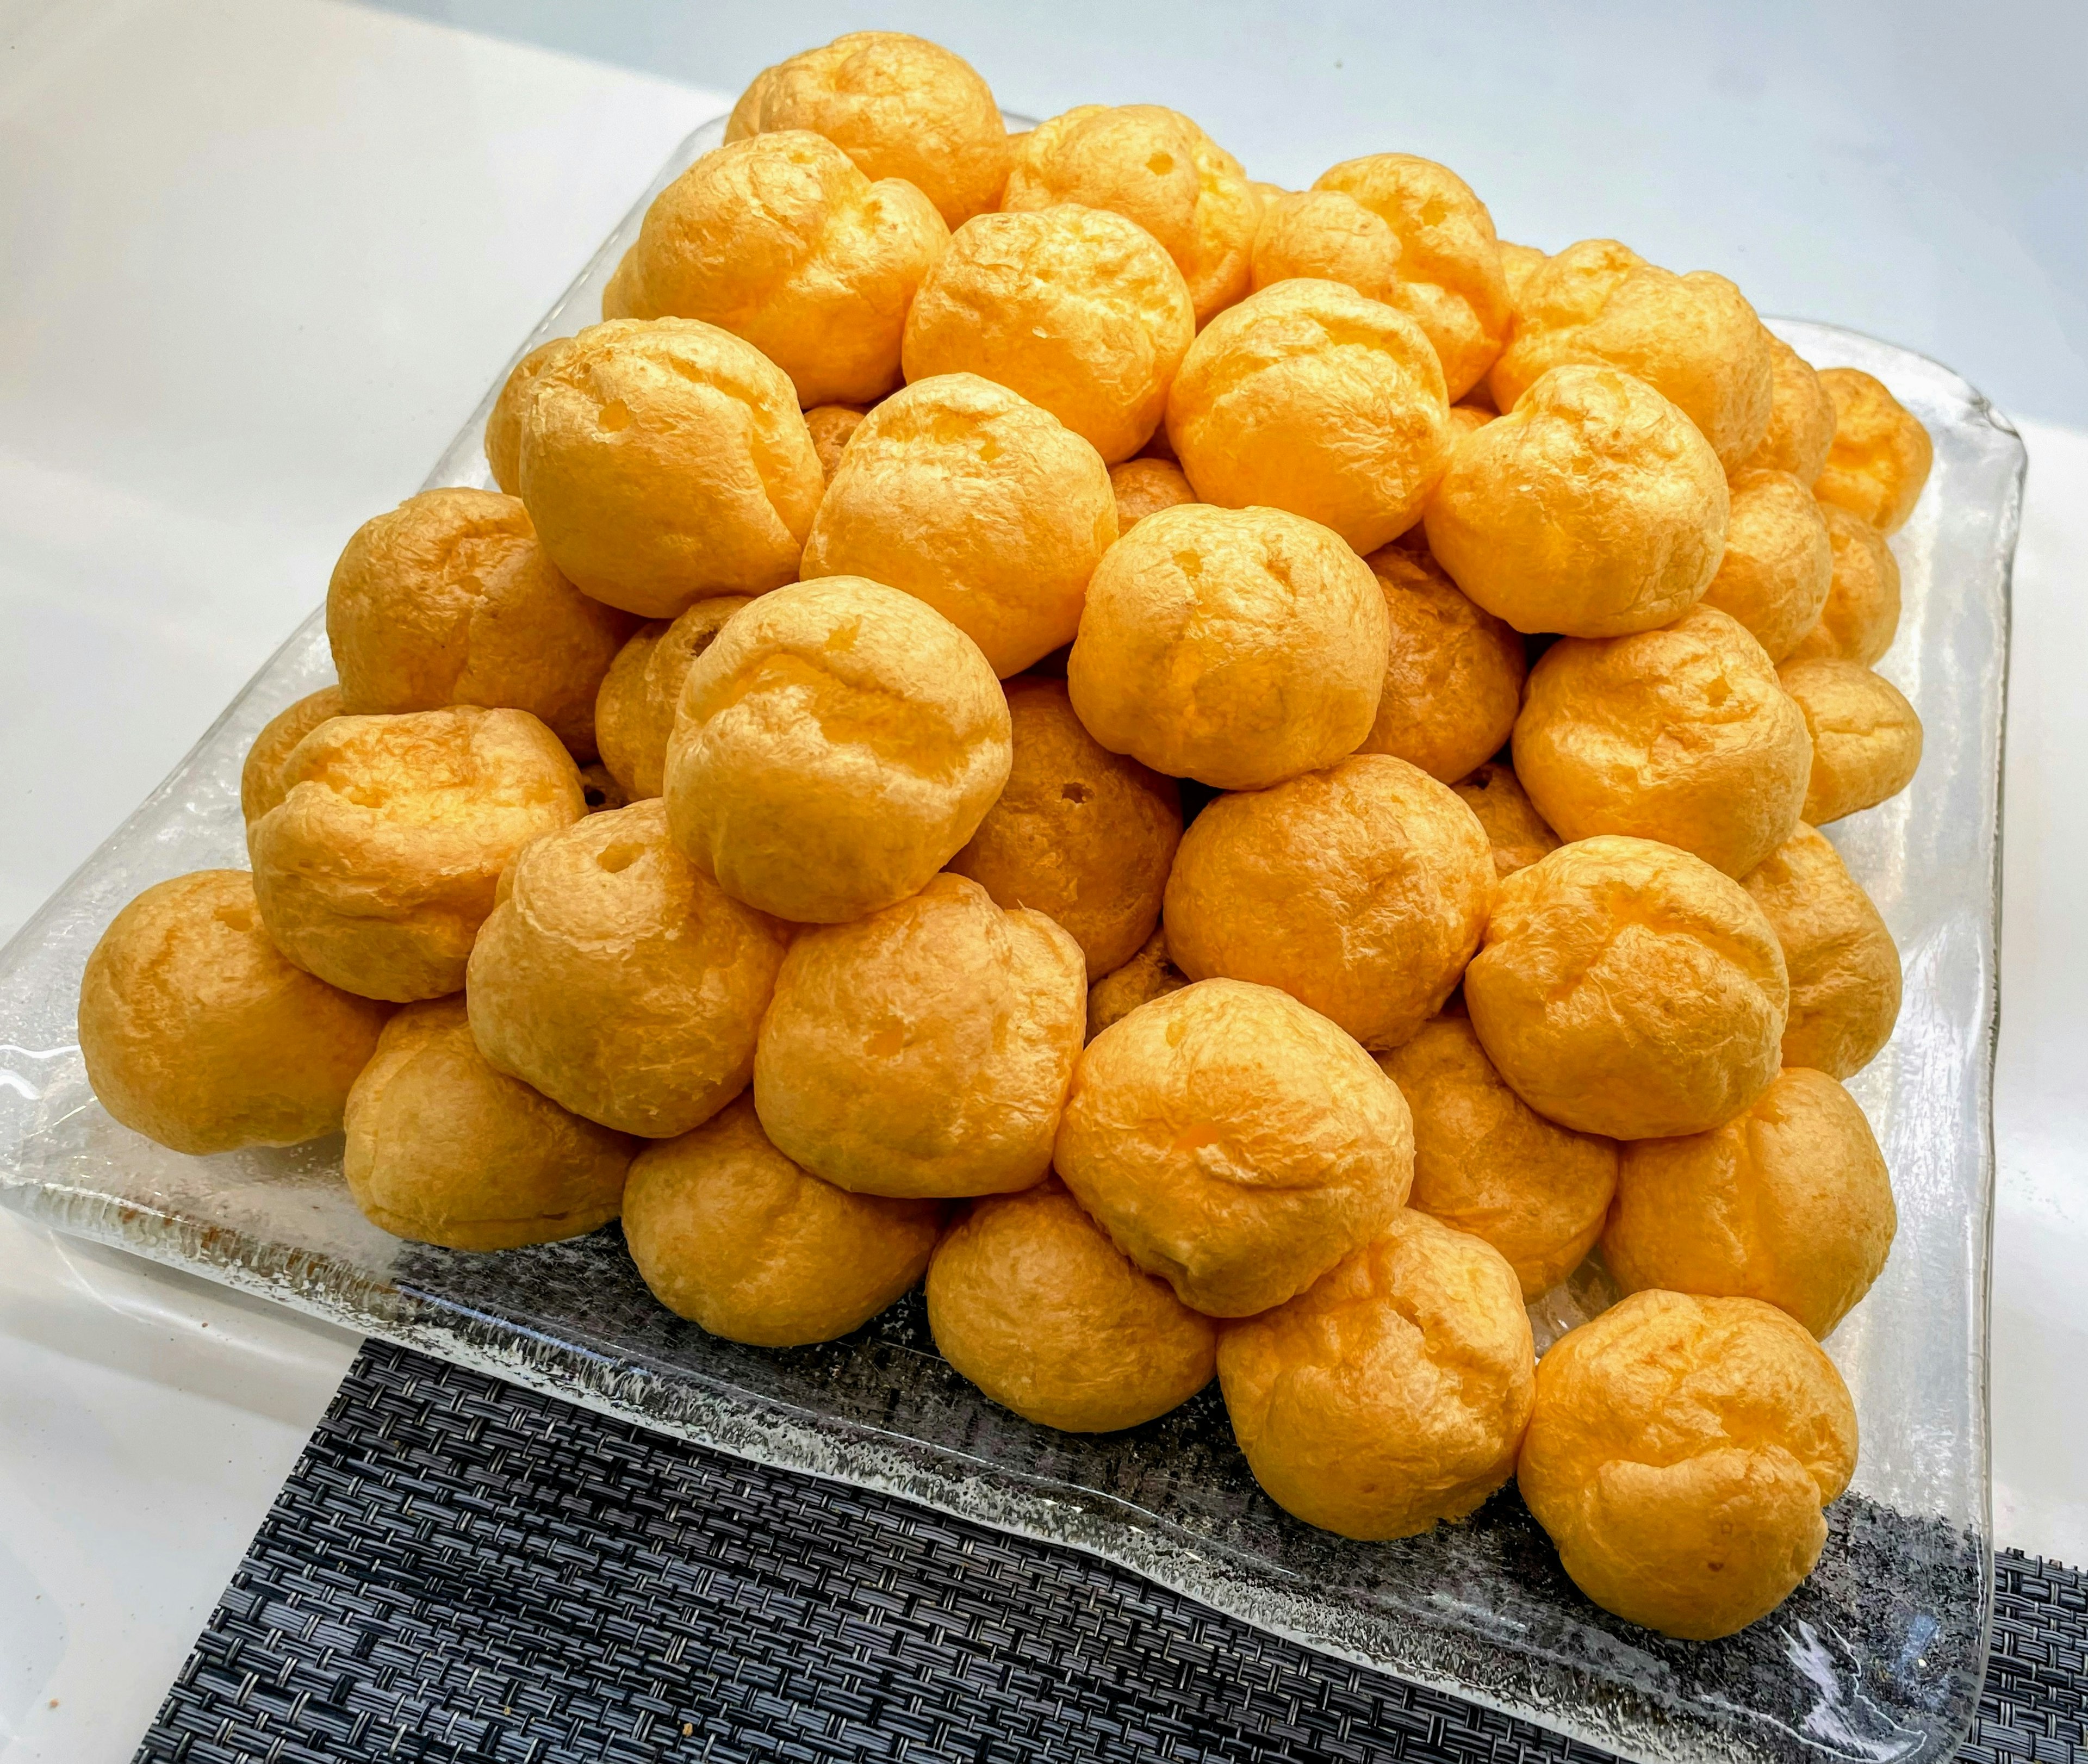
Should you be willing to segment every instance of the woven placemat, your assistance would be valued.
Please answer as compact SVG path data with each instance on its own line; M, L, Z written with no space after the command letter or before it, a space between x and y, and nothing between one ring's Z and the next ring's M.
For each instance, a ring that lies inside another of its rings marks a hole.
M1217 1761L1260 1764L1405 1759L1469 1764L1535 1758L1594 1764L1603 1755L1517 1720L1324 1657L1202 1608L1096 1559L1011 1538L884 1496L759 1468L376 1341L366 1344L169 1693L138 1756L152 1764L305 1764L350 1759L649 1764L653 1760ZM2088 1764L2088 1577L2009 1552L1997 1561L1993 1653L1976 1730L1961 1755L1978 1763Z

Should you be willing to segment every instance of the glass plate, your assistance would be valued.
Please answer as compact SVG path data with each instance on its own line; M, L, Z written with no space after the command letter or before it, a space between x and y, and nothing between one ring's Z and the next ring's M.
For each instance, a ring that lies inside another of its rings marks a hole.
M649 1299L611 1227L584 1240L486 1257L404 1244L365 1222L340 1180L340 1141L197 1159L166 1151L118 1126L92 1100L74 1039L77 985L88 953L116 911L145 885L182 871L246 863L237 794L242 755L267 718L332 677L321 615L303 624L165 782L0 954L0 1200L33 1218L749 1459L883 1489L984 1524L1098 1553L1214 1608L1328 1652L1453 1692L1640 1760L1944 1759L1973 1715L1983 1673L1991 1556L1985 1359L2001 744L2010 565L2025 454L2011 427L1962 379L1920 357L1831 327L1780 321L1775 328L1812 362L1867 368L1922 417L1936 443L1932 480L1894 546L1904 569L1905 618L1884 671L1912 698L1928 729L1924 764L1909 792L1832 830L1836 843L1884 912L1905 958L1906 1000L1893 1043L1852 1085L1888 1152L1899 1205L1899 1236L1885 1276L1828 1345L1855 1394L1864 1437L1853 1491L1829 1511L1831 1538L1816 1574L1771 1617L1723 1642L1670 1642L1604 1615L1580 1597L1510 1487L1466 1523L1392 1544L1354 1544L1289 1520L1259 1493L1232 1441L1215 1386L1168 1418L1120 1435L1082 1438L1036 1428L983 1400L934 1353L918 1295L845 1342L780 1353L717 1341ZM524 346L591 322L606 276L636 228L649 191ZM1542 1345L1606 1300L1594 1265L1531 1308ZM479 438L490 393L427 482L486 485ZM652 189L720 139L716 123L685 143Z

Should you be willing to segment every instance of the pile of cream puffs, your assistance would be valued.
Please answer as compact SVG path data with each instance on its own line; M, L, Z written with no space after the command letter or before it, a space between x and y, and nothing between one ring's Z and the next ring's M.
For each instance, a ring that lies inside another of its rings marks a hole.
M1105 1432L1152 1421L1217 1379L1252 1474L1290 1514L1356 1539L1399 1539L1465 1516L1511 1478L1591 1599L1674 1636L1723 1636L1769 1612L1812 1567L1858 1450L1851 1397L1820 1345L1883 1269L1896 1223L1885 1161L1844 1084L1891 1036L1901 965L1880 915L1819 829L1904 790L1922 748L1915 711L1876 671L1900 619L1893 550L1930 469L1929 436L1876 379L1800 360L1723 276L1663 269L1614 241L1517 246L1453 171L1397 152L1345 161L1300 192L1258 183L1187 117L1157 105L1080 106L1012 137L986 83L952 53L909 36L858 33L763 72L707 152L655 199L590 325L518 362L486 430L493 489L437 489L372 518L347 541L327 599L337 679L262 731L242 779L250 865L163 881L116 916L84 974L79 1039L96 1093L118 1122L198 1155L344 1132L347 1186L385 1231L464 1251L512 1251L611 1224L660 1302L717 1335L777 1347L846 1336L922 1282L936 1344L986 1397L1049 1428ZM1624 1299L1536 1357L1527 1306L1596 1252Z

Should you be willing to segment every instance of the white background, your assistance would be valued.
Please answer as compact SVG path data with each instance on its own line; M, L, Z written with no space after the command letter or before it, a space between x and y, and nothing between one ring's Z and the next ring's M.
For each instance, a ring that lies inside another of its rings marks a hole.
M1334 157L1393 146L1441 156L1470 177L1510 235L1554 247L1585 233L1615 232L1661 261L1733 272L1764 306L1869 329L1949 360L2022 417L2032 456L2011 692L1994 1336L1996 1530L2003 1544L2088 1563L2088 1425L2081 1398L2088 1353L2088 1063L2078 774L2088 720L2076 676L2088 632L2088 373L2082 366L2084 210L2078 78L2080 9L1999 9L1951 35L1928 9L1690 10L1435 8L1424 28L1393 9L1062 3L1046 8L536 4L421 6L537 41L501 41L331 0L0 0L0 937L24 919L161 776L310 606L347 533L412 490L520 338L682 135L719 109L755 66L853 25L910 24L972 54L1010 107L1044 114L1085 99L1170 101L1196 114L1264 176L1302 183ZM349 1338L109 1254L45 1240L0 1214L0 1764L126 1759L353 1351Z

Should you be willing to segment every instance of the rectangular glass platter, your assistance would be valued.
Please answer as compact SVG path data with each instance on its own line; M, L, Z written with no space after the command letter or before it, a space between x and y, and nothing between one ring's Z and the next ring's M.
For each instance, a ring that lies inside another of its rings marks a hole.
M476 1257L400 1243L364 1222L340 1181L340 1141L197 1159L167 1151L118 1126L92 1099L74 1038L77 985L89 950L117 910L148 884L199 867L246 865L237 779L246 747L270 716L333 678L320 612L306 620L160 788L0 953L0 1200L28 1217L747 1459L888 1491L971 1521L1105 1556L1215 1608L1333 1655L1445 1689L1639 1760L1941 1759L1953 1754L1974 1713L1984 1669L1991 1556L1985 1366L2000 817L2009 582L2025 456L2013 429L1958 376L1915 354L1829 326L1777 320L1774 328L1816 366L1859 366L1880 378L1925 422L1936 442L1935 471L1910 522L1892 541L1903 571L1905 617L1882 671L1909 695L1926 726L1924 762L1909 791L1829 831L1889 923L1905 962L1906 1003L1891 1046L1851 1085L1886 1149L1899 1208L1898 1239L1878 1286L1826 1344L1856 1398L1862 1458L1816 1573L1770 1618L1716 1644L1670 1642L1598 1612L1575 1591L1510 1486L1466 1523L1393 1544L1355 1544L1290 1521L1260 1494L1234 1444L1215 1386L1168 1418L1123 1434L1085 1438L1034 1428L986 1401L935 1354L918 1294L844 1342L782 1353L734 1346L670 1315L645 1293L614 1228L563 1245ZM586 325L650 195L721 135L713 123L686 143L524 348ZM1540 1347L1606 1299L1594 1265L1531 1307ZM491 391L427 483L489 485L479 441Z

